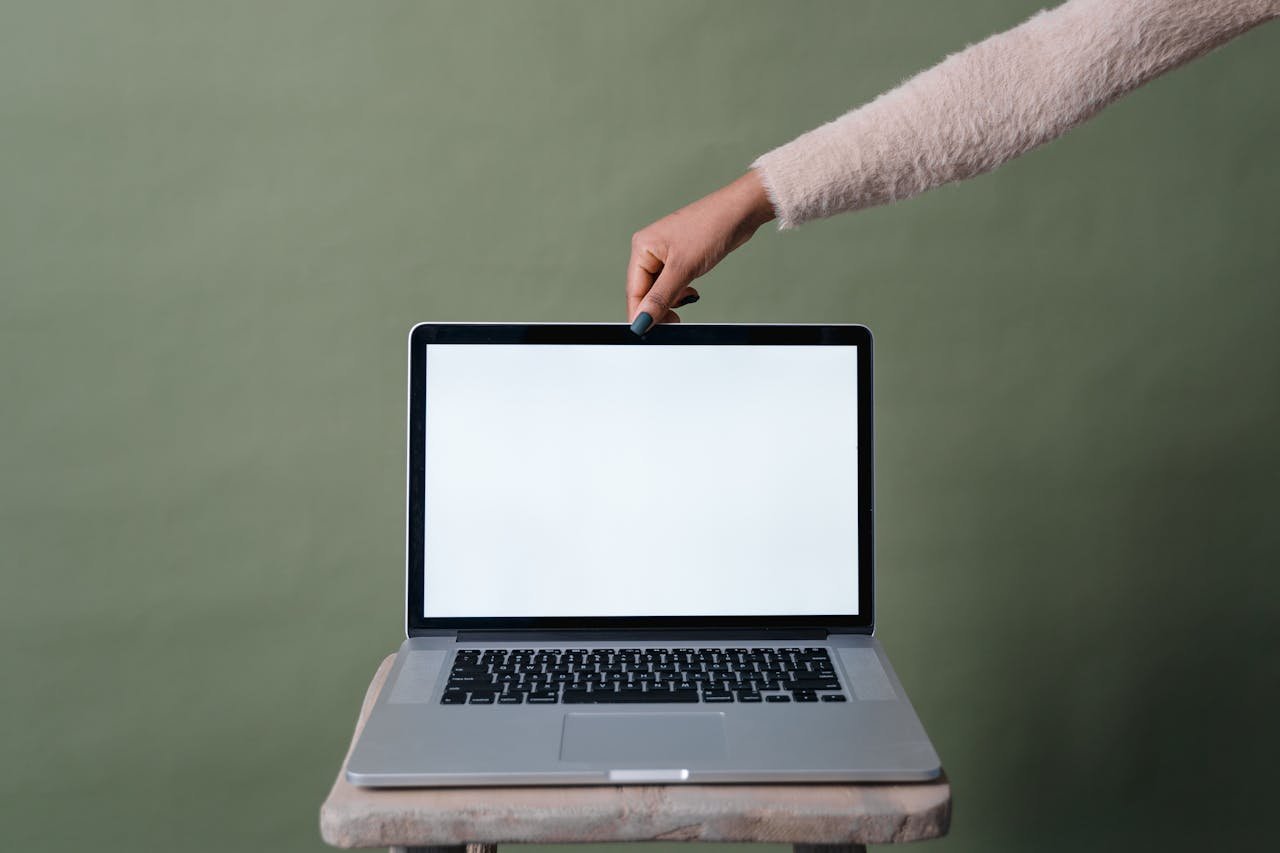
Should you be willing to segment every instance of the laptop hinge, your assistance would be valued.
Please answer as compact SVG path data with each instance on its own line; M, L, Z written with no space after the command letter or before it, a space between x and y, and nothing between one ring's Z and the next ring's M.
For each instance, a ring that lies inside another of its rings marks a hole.
M827 639L829 632L825 629L803 628L711 629L638 629L632 628L620 630L580 629L534 630L458 630L457 642L484 642L509 641L515 639L550 642L566 642L574 640L611 640L640 639L649 640L742 638L740 639Z

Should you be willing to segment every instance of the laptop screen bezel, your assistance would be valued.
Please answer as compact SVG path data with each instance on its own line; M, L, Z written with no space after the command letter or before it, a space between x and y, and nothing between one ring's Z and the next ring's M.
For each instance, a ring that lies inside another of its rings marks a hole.
M874 596L872 366L872 335L864 325L662 324L640 338L624 324L499 324L421 323L412 328L409 339L406 560L406 633L409 637L459 631L574 631L699 630L822 629L841 632L870 633L874 630ZM858 614L737 616L521 617L426 617L424 560L426 455L425 445L427 348L432 344L477 344L664 346L857 346L858 514Z

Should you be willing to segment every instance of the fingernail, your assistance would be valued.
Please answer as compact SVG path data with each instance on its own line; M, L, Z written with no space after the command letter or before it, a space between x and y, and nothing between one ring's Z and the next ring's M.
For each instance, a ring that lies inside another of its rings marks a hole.
M642 335L653 325L653 317L647 312L640 312L631 326L631 331L637 335Z
M700 295L696 294L690 294L677 303L677 307L681 307L698 302L700 299Z

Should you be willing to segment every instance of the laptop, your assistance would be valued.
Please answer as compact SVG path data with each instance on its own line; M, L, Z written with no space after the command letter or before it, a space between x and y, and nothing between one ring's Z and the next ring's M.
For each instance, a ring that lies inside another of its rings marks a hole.
M867 328L853 325L660 325L641 338L624 325L424 324L413 327L409 339L406 636L347 765L348 781L370 787L929 780L940 774L940 761L874 633L872 338Z

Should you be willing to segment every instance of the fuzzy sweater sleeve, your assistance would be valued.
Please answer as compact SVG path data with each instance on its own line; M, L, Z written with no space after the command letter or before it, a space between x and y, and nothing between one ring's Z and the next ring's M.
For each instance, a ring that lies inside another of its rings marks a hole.
M981 174L1066 132L1129 91L1280 14L1280 0L1071 0L1051 10L1040 12L1021 25L965 49L870 102L758 158L752 166L761 177L783 230L809 220L907 198L939 185Z

